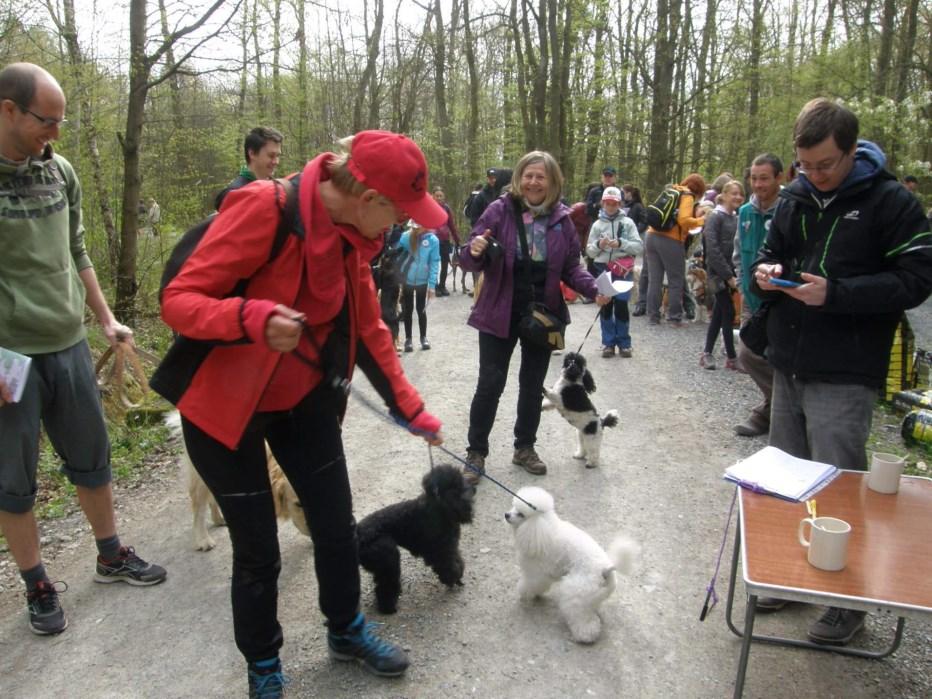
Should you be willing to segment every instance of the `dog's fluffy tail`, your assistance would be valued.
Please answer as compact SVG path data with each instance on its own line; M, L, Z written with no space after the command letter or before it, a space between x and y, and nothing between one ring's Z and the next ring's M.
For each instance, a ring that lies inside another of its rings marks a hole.
M605 428L614 427L618 425L619 421L619 415L617 410L613 409L606 412L603 418L602 416L601 423L602 427Z
M608 555L613 564L615 570L622 574L628 575L632 572L635 563L640 552L640 547L635 541L628 537L624 536L619 536L609 545Z
M174 437L179 437L182 435L181 416L178 410L171 410L164 415L164 422L171 432Z

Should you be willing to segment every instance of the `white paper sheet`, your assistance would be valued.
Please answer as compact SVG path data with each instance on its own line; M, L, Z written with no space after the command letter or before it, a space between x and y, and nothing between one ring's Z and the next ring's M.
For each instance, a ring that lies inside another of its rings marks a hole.
M620 280L612 281L610 272L605 271L596 278L597 287L600 294L606 296L613 296L620 293L624 293L631 290L634 284L633 281L624 281Z

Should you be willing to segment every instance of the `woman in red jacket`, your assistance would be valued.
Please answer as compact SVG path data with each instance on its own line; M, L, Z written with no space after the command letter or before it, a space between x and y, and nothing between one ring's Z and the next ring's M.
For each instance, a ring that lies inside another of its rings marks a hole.
M247 660L249 685L252 691L280 689L283 679L278 654L283 635L277 617L277 583L280 561L275 514L267 472L264 442L268 444L302 502L313 541L320 607L327 620L329 653L338 660L358 660L377 675L401 675L409 663L402 649L376 637L359 610L359 571L351 495L341 437L341 423L348 399L344 388L358 363L396 418L433 443L440 444L440 421L425 411L421 398L404 377L387 327L382 321L368 262L381 249L383 233L394 223L412 218L431 228L446 222L446 212L428 195L427 166L420 148L406 137L383 131L364 131L341 142L344 154L325 153L310 161L292 184L298 188L298 213L292 231L274 259L269 260L283 194L276 181L264 181L230 192L223 210L163 294L162 319L176 331L190 338L223 342L211 350L178 403L188 454L219 504L229 528L233 551L232 601L235 642ZM241 279L249 280L244 296L228 296Z

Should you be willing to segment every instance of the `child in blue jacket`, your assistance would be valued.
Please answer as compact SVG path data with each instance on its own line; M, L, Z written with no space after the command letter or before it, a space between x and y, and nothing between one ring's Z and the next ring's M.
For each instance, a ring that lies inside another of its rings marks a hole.
M440 245L439 240L433 231L424 228L411 221L407 231L401 235L400 245L409 252L407 259L403 261L401 271L403 282L401 297L405 337L404 352L413 352L412 331L412 317L415 306L417 310L421 349L426 350L430 349L430 344L427 338L427 327L426 304L428 298L434 299L440 265Z

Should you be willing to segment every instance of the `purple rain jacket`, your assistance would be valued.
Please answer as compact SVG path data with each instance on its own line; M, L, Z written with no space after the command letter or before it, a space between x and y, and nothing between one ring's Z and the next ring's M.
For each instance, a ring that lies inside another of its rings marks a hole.
M468 320L469 325L481 331L503 338L509 337L514 283L514 264L517 250L520 243L516 230L514 213L510 195L504 194L488 206L472 230L469 241L489 228L505 253L493 262L484 254L478 259L471 256L468 243L460 252L460 260L465 270L485 273L479 298ZM580 263L580 247L575 227L570 218L570 208L559 202L549 217L547 232L547 270L544 299L535 299L545 303L549 310L569 324L570 318L560 287L561 280L574 290L592 300L597 296L596 281Z

